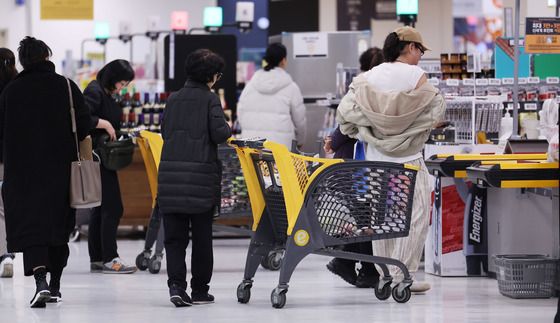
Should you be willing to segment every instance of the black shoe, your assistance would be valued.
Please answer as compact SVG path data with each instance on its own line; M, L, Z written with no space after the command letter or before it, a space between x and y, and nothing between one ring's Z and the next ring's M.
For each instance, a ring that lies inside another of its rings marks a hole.
M368 270L360 269L356 281L356 287L361 288L373 288L377 287L379 280L379 276L371 273L371 270Z
M191 299L186 292L186 291L181 288L177 286L173 286L169 288L170 300L176 307L183 307L190 306L192 305L192 301Z
M60 291L55 291L51 290L50 295L50 299L46 302L49 303L58 303L62 302L62 297Z
M192 298L192 303L196 305L207 304L214 303L215 298L214 297L214 296L208 293L196 293L194 292L191 294Z
M354 265L350 266L344 262L337 258L332 259L326 266L328 270L334 274L339 276L345 281L352 285L356 285L357 276Z
M30 302L30 307L35 308L41 308L46 307L46 301L50 300L50 296L51 296L48 284L46 280L46 268L40 268L34 272L34 276L36 283L36 292L33 298Z

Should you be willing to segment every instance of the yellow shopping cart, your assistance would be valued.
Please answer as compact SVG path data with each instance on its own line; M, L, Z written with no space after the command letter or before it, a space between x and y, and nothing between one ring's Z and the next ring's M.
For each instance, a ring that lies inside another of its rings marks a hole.
M250 198L253 217L253 234L247 256L243 281L237 287L237 298L240 303L247 303L250 299L250 292L258 265L281 241L286 248L280 270L279 285L271 292L271 303L276 309L285 306L289 280L298 263L306 256L311 253L379 264L384 274L375 290L376 297L384 301L392 295L397 302L404 303L410 299L412 279L405 265L399 260L336 250L335 248L346 244L408 236L416 174L418 169L413 166L392 163L315 158L292 153L283 145L263 140L230 140L229 144L235 147L242 167ZM391 289L392 279L386 265L398 266L404 274L404 280Z

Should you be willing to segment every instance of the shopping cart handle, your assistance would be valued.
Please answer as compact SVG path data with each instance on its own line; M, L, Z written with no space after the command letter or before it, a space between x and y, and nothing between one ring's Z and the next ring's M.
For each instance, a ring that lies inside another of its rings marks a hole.
M267 140L264 138L256 138L254 139L250 138L252 139L234 139L229 141L228 143L235 146L240 147L247 147L256 149L260 149L264 148L264 142Z

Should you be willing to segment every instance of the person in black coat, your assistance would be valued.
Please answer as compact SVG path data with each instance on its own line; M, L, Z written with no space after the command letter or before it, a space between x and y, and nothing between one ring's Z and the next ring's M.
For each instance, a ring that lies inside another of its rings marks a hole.
M209 90L220 79L224 66L224 61L220 56L207 49L200 49L190 54L186 59L185 68L188 79L182 89L171 95L168 101L162 125L162 134L164 142L158 174L158 203L163 216L164 231L170 301L178 307L191 305L193 303L212 303L215 298L208 293L213 269L212 233L213 212L220 203L221 179L221 164L217 156L218 145L225 142L231 135L231 130L226 121L218 96ZM186 270L185 255L189 240L189 226L191 230L193 243L191 263L192 280L191 278L192 301L187 293Z
M359 288L376 288L380 276L374 264L365 262L361 262L361 266L357 274L356 267L357 261L339 258L335 258L327 264L327 269L340 277L347 282ZM324 149L326 153L334 153L333 158L354 159L354 147L357 140L349 137L341 133L338 126L325 140ZM381 48L373 47L362 53L359 59L361 72L365 72L383 62L383 54ZM368 255L373 255L372 242L362 242L345 245L343 249L345 251L360 253Z
M88 229L88 245L90 260L90 271L94 273L100 272L107 273L132 273L136 271L136 267L124 264L117 251L116 235L120 220L123 214L123 206L117 172L106 168L101 164L102 196L102 202L101 206L94 208L91 214ZM96 80L90 82L84 91L84 96L91 113L92 140L95 149L101 135L107 133L111 141L116 139L117 133L120 129L122 111L113 96L134 79L134 72L129 62L125 60L114 60L106 65L98 72Z
M13 277L13 264L14 254L7 253L7 248L3 202L0 195L0 278L9 277ZM9 48L0 48L0 95L3 90L18 74L15 64L16 62L14 53ZM0 162L0 182L3 182L3 166Z
M46 302L60 299L60 279L69 255L68 239L75 222L75 210L70 208L69 191L71 162L76 160L77 152L71 125L69 90L66 78L56 73L54 64L48 60L52 53L49 47L43 42L31 37L27 37L20 42L18 53L20 62L24 69L4 90L0 97L0 133L1 159L5 166L2 193L4 201L7 235L8 250L12 252L23 252L24 272L26 276L34 275L37 288L36 293L31 302L31 307L44 307ZM70 81L71 90L74 103L78 139L83 140L89 132L90 115L81 92L74 82ZM50 283L46 281L46 271L50 272Z

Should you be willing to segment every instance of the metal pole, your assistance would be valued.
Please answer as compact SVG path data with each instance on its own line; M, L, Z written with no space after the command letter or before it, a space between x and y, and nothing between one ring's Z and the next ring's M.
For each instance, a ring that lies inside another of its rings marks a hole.
M133 64L133 39L132 36L129 42L130 42L130 52L129 56L130 60L129 59L130 64Z
M519 89L518 81L519 75L519 38L520 16L520 0L516 0L515 3L514 40L514 75L513 98L513 130L511 138L515 139L519 139L519 118L518 109L519 99L518 95Z

